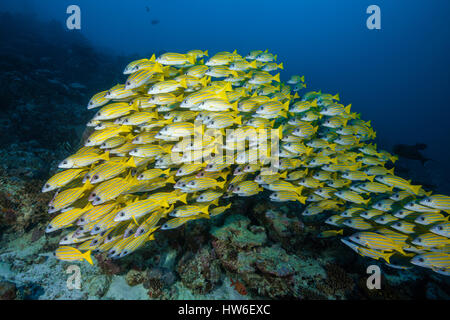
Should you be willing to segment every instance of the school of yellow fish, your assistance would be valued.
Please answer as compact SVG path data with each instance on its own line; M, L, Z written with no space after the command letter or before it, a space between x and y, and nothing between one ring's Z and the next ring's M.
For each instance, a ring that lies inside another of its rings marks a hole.
M221 214L232 206L229 198L234 196L249 197L269 189L271 201L297 201L304 205L302 215L328 214L325 223L341 230L325 230L318 237L334 237L343 235L343 229L351 235L340 240L360 255L383 261L395 268L410 268L412 264L427 268L444 275L450 275L450 197L431 193L396 175L393 167L396 157L377 148L371 141L376 137L370 123L360 119L360 115L339 102L339 96L318 92L299 94L306 86L303 76L293 76L285 83L281 82L278 71L283 68L276 56L266 51L253 51L244 57L235 52L220 52L209 58L207 51L191 50L185 54L171 53L132 62L125 67L126 82L92 96L87 109L100 108L87 125L92 131L82 148L59 164L60 171L47 181L42 192L57 191L49 206L49 213L58 213L49 223L46 232L69 228L62 238L56 253L57 258L66 261L85 260L92 264L91 252L108 252L109 257L118 258L128 255L154 239L156 231L176 228L192 220L209 218ZM392 255L405 263L391 263Z

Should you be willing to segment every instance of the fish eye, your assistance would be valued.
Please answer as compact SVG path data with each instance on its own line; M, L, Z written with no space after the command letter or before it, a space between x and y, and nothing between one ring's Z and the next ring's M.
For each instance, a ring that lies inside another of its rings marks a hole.
M419 258L419 260L418 258L419 262L422 262L423 264L424 260L423 258Z
M128 86L131 84L130 81L127 81L126 84Z
M46 183L45 188L49 188L50 186L51 185L47 184Z
M97 198L95 199L97 202L101 200L99 197L95 197Z
M100 177L98 175L94 175L93 178L95 180L96 180Z
M67 164L67 161L65 160L64 159L63 164Z
M95 228L94 226L94 231L99 231L100 229L100 227L96 226Z
M56 208L53 206L48 207L52 210L54 210Z
M443 230L443 227L442 226L438 226L437 229L441 231Z
M420 217L419 220L421 221L425 221L425 217Z
M421 242L421 238L416 238L416 240L417 242Z
M93 198L96 197L96 193L92 193L92 196Z
M63 241L67 241L68 239L67 235L66 237L63 238Z
M239 191L240 191L240 187L237 187L236 190Z
M120 217L124 217L125 215L125 213L124 212L120 212L119 215Z

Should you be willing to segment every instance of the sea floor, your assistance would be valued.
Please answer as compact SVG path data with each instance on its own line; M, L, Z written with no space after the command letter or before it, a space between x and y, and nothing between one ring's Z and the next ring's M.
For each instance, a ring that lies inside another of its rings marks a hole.
M0 178L0 204L2 212L0 250L0 299L221 299L237 300L252 299L450 299L449 281L446 277L421 269L398 270L387 266L383 263L361 257L346 247L337 238L317 239L317 233L327 229L321 219L304 217L299 218L300 206L269 203L261 198L236 199L231 210L210 220L198 220L178 229L158 232L155 241L150 242L145 248L119 260L109 260L103 255L95 255L93 266L85 262L69 263L57 260L53 254L61 237L61 232L46 235L43 231L49 219L45 209L48 196L40 193L41 180L11 177L6 174ZM381 289L368 289L366 283L369 276L366 269L370 265L378 265L381 269ZM80 288L73 287L73 265L79 266Z

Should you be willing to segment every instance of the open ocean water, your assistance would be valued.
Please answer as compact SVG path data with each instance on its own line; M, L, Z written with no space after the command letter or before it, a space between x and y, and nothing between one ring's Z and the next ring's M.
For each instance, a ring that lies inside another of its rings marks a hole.
M167 1L145 0L121 1L5 0L0 3L0 277L0 300L42 299L120 299L303 300L307 299L448 300L450 296L449 234L450 186L450 117L449 2L445 0L423 1L308 0L290 1ZM217 121L201 120L205 128L222 129L245 128L253 118L264 122L263 127L283 132L281 147L287 167L278 168L281 175L268 182L254 182L264 164L246 169L236 163L219 169L208 180L196 175L208 165L191 166L186 184L178 171L183 163L169 160L178 138L200 133L191 128L196 117L206 114ZM132 89L115 87L129 82L136 70L123 73L128 64L143 58L150 73ZM205 88L213 101L202 109L188 100L189 94ZM57 172L80 169L58 185L42 189ZM369 172L375 165L395 170L395 175L406 180L390 182L382 177L390 174ZM144 212L130 206L157 194L161 197ZM361 245L352 235L364 231L377 239ZM179 134L174 128L175 116L182 117L189 134ZM133 139L142 134L154 149L143 151ZM304 125L315 129L311 136L297 136L292 131ZM84 162L63 164L62 160L85 151ZM101 164L115 165L115 174L99 172ZM211 198L206 209L198 197L207 191ZM242 110L244 102L261 97L250 110ZM334 116L340 124L333 128L323 124ZM101 205L110 207L85 223ZM330 195L322 198L316 191L326 186ZM149 235L140 242L130 240L138 237L140 230ZM362 209L345 216L342 212L355 206ZM257 109L270 101L273 112ZM105 110L110 103L119 103L117 111ZM92 176L106 174L104 181L94 182ZM346 167L334 170L326 169L338 162ZM402 190L404 197L392 201L393 194ZM94 136L101 128L111 136ZM300 144L294 153L287 142ZM148 183L138 177L154 174ZM117 215L126 210L130 214L122 220ZM350 133L340 133L339 128L352 129ZM427 197L435 201L423 207ZM94 98L96 107L86 108ZM400 217L399 210L412 211ZM302 102L306 109L294 110ZM154 168L168 171L146 172Z

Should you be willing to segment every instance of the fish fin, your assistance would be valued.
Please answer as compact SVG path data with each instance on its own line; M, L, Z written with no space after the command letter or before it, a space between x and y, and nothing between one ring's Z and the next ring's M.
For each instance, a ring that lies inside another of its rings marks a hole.
M177 182L175 181L173 176L171 176L164 182L169 183L175 184Z
M152 69L153 72L158 73L162 73L164 72L161 64L156 62L153 68Z
M189 56L188 54L187 58L189 63L194 64L195 64L195 57L193 56Z
M238 105L238 101L234 102L232 105L232 109L236 112L238 112L238 108L237 110Z
M175 97L176 102L182 102L184 98L184 95L182 94L178 95L180 96Z
M91 255L91 251L89 250L82 254L82 258L86 260L89 264L93 265L93 263Z
M205 214L207 214L209 217L209 210L208 212L209 208L209 205L208 205L204 207L203 207L198 211Z
M149 60L149 61L153 61L152 62L156 60L156 57L154 53Z
M136 166L135 162L133 157L132 156L125 162L125 166L127 167L131 167L135 168Z
M350 113L350 111L352 104L349 104L348 106L344 108L344 110L346 113Z
M305 204L307 197L303 196L297 196L297 199L300 203Z
M187 193L184 193L178 197L177 200L181 201L182 203L187 204Z
M275 82L280 82L280 74L279 73L277 74L274 76L273 76L272 80L277 81Z
M185 78L183 78L179 83L182 87L186 89L187 87L187 83Z
M422 186L420 185L411 185L411 188L413 192L417 195L418 195Z
M102 160L109 161L110 159L110 152L108 151L106 151L101 157Z
M394 256L395 252L391 252L393 253L386 254L383 258L390 264L390 261L389 261L393 254Z
M170 154L173 147L174 146L170 144L166 146L162 146L162 148L164 152L164 153L168 153Z
M225 183L228 181L225 180L221 182L217 182L217 186L221 189L223 189L225 185Z
M206 87L208 82L208 78L209 77L205 76L204 77L200 79L200 84L204 87Z

